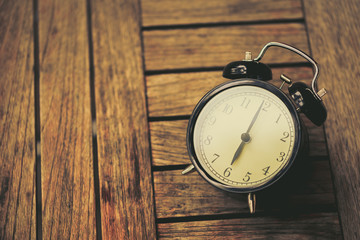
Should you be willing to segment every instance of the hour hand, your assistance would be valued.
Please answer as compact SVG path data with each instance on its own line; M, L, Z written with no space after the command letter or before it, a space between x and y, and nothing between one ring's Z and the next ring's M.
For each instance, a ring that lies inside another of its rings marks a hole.
M245 134L244 132L241 136L242 141L234 155L233 160L232 158L231 166L238 157L242 151L242 150L244 147L245 143L247 143L250 141L250 137L249 133L254 124L257 119L259 115L261 110L264 103L264 100L263 100L257 111L254 116Z
M245 145L246 142L247 144L250 140L250 135L247 133L243 133L241 136L242 141L235 153L232 160L231 165L232 165L239 156L241 153Z
M231 165L232 165L239 156L242 151L243 147L244 147L245 143L246 142L242 141L235 153L232 160Z

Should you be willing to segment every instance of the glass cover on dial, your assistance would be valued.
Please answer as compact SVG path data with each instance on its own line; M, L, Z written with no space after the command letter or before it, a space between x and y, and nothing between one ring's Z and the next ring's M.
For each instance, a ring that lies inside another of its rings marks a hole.
M273 93L263 88L256 86L241 85L229 88L219 93L210 99L201 110L195 123L193 134L193 142L195 153L199 163L207 174L217 181L231 187L251 189L261 186L273 179L289 162L294 148L295 134L294 121L290 112L284 102Z

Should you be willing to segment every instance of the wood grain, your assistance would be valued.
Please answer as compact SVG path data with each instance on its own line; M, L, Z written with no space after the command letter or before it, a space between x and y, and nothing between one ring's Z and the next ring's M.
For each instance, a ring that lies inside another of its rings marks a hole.
M257 56L263 46L270 41L275 41L284 42L302 50L308 53L308 47L304 25L300 23L289 23L287 24L262 24L248 25L228 26L202 27L186 29L177 29L159 30L143 31L145 63L146 70L163 70L193 68L224 67L228 62L242 60L246 51L253 51L253 57ZM275 48L270 50L263 59L264 63L278 63L303 62L303 58L283 49Z
M31 1L19 1L3 1L0 6L0 109L0 239L35 239L36 235L35 204L35 154L34 89L34 77L33 73L34 57L32 22L32 6Z
M84 2L72 1L53 1L39 0L39 40L40 62L40 100L42 173L43 239L55 238L64 239L92 239L96 237L95 218L95 203L93 175L92 136L92 128L90 98L88 42L86 24L86 6Z
M146 77L147 87L147 94L149 117L158 117L184 115L190 115L199 100L209 91L216 86L229 80L224 78L223 79L221 71L208 71L204 72L178 73L164 74L150 75ZM313 75L311 68L305 67L293 67L291 68L273 68L273 79L275 80L268 82L279 87L281 85L280 76L282 74L289 76L295 82L300 81L311 85L311 80ZM287 86L285 85L283 89L287 93Z
M92 0L92 13L94 49L96 111L96 117L98 133L98 150L101 202L101 215L103 239L156 239L156 232L153 197L153 193L147 117L142 58L142 51L140 35L140 10L138 1L106 0L102 1Z
M360 112L357 106L357 100L360 96L360 85L359 81L360 73L359 59L360 45L360 28L359 24L360 6L357 0L333 1L324 1L304 1L310 41L313 57L318 60L322 67L321 76L319 83L319 87L325 87L329 90L329 94L323 99L328 110L328 118L325 124L332 168L337 196L339 211L345 239L360 239L360 174L359 170L360 164L360 150L359 152L360 141L359 136L360 132Z
M196 1L188 0L141 0L142 12L143 26L162 26L192 24L205 24L214 23L254 21L285 20L303 18L301 1L297 0L258 0L248 1L240 0L216 1L200 0Z
M239 194L226 193L211 186L196 172L185 175L181 175L181 170L175 170L171 171L160 171L154 172L154 181L157 218L161 218L225 214L248 213L247 194ZM326 210L334 211L336 209L333 189L328 161L315 161L308 159L300 159L287 175L277 183L268 189L257 193L257 212L264 212L274 211L286 213L301 211L307 211L318 212Z
M313 214L299 214L267 216L266 217L254 216L247 218L216 220L186 222L162 223L158 225L159 233L159 239L173 239L174 237L180 239L186 238L187 239L342 239L341 230L339 226L338 217L336 213L317 213Z

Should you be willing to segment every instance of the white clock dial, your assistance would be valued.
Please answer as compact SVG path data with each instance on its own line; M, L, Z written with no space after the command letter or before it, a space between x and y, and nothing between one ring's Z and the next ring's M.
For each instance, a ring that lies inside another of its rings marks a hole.
M201 110L194 125L193 138L194 149L198 162L202 167L212 178L221 183L232 187L249 189L262 186L273 178L288 165L293 152L295 139L295 125L291 114L284 102L273 93L263 88L256 86L240 85L223 90L210 99Z

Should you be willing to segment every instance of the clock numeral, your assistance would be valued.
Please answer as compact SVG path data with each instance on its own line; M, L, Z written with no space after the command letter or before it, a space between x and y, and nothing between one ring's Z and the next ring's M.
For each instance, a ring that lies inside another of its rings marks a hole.
M286 154L284 152L280 152L280 156L276 159L278 162L282 162L283 161Z
M208 121L208 122L210 125L214 125L216 121L216 117L212 116L211 116Z
M226 104L224 109L223 110L224 113L229 115L230 114L231 114L233 110L233 106L229 104Z
M204 144L206 145L210 145L211 142L213 138L211 137L213 136L208 135L210 136L206 136L208 137L204 140Z
M266 176L269 170L270 166L266 167L262 169L264 172L265 177Z
M269 107L272 105L268 102L265 102L264 105L265 106L261 109L266 112L267 112Z
M279 116L276 121L276 123L278 123L281 117L281 114L279 114Z
M246 98L246 96L240 105L242 107L247 108L250 103L251 100Z
M214 158L215 157L212 161L211 163L213 163L221 156L217 154L213 154Z
M247 173L243 179L244 182L248 182L250 180L250 176L251 174L252 173L248 172Z
M281 141L286 142L286 138L288 138L290 134L287 132L283 132L284 137L280 139Z
M229 177L231 173L232 169L233 168L229 167L225 169L224 174L225 177Z

